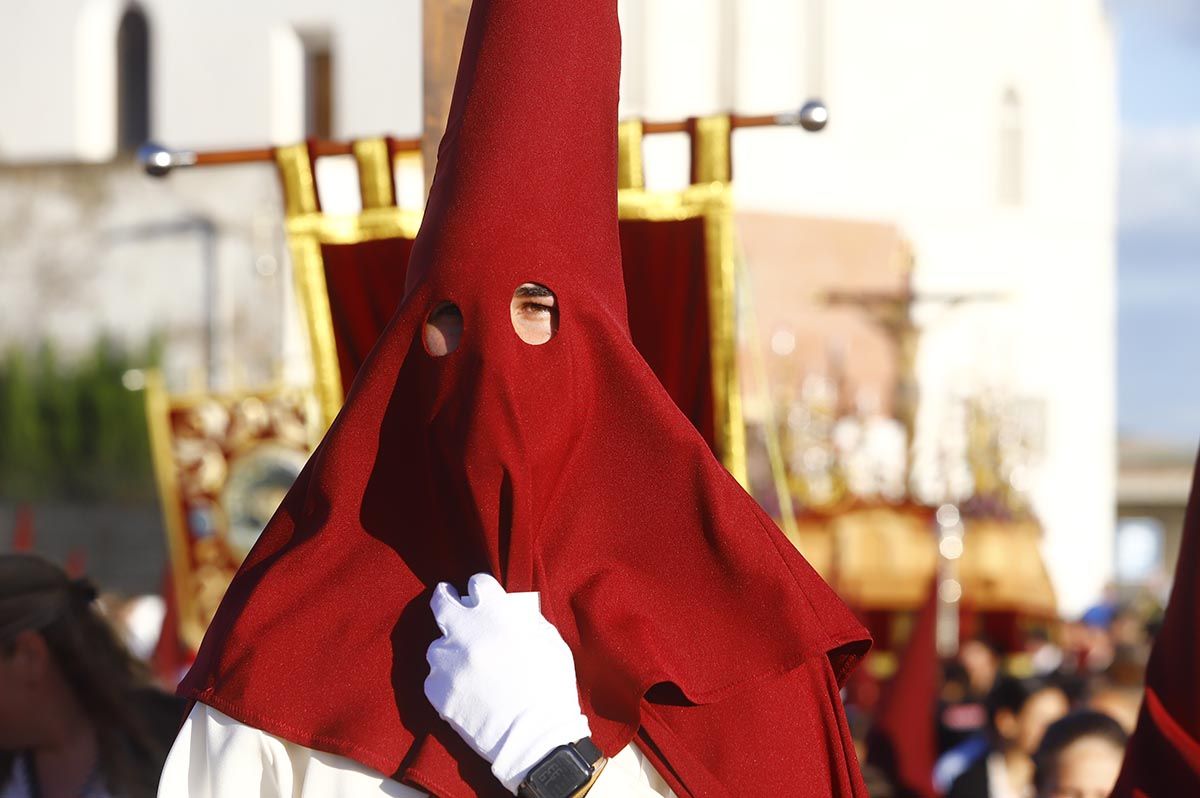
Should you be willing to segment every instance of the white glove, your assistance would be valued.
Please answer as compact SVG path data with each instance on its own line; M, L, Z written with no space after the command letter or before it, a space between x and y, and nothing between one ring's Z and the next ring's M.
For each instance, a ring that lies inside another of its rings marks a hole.
M505 787L515 794L531 768L557 747L590 736L589 722L580 709L572 653L557 631L540 613L538 593L507 593L491 575L479 573L470 579L467 596L461 597L453 587L443 582L436 587L430 604L443 635L430 646L426 656L432 670L424 685L426 696L442 718L478 753L492 764L492 772Z

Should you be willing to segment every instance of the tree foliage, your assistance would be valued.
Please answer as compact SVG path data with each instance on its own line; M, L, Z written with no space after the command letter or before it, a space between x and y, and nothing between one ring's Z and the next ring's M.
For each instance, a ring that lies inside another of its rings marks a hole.
M15 349L0 357L0 500L19 501L65 500L70 501L143 501L153 497L154 491L143 393L126 389L124 379L127 372L152 366L158 361L158 345L153 343L137 353L121 347L108 339L100 339L88 354L68 361L48 342L32 352Z

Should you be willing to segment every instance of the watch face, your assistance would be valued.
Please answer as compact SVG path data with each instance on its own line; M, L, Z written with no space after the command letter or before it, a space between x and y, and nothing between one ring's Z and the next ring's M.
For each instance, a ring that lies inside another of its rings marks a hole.
M562 746L541 762L530 772L525 783L526 794L533 798L568 798L587 784L591 776L592 768L581 756L568 746Z

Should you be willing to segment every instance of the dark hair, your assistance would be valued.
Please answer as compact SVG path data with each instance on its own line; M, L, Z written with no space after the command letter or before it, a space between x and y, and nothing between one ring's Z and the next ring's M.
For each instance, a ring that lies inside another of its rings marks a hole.
M130 654L95 607L96 591L87 580L71 580L61 568L35 555L0 555L0 629L7 629L6 640L0 640L0 654L11 655L14 636L21 631L35 630L42 636L59 670L96 730L101 770L111 793L132 796L153 795L155 787L144 763L162 760L166 750L142 711L136 696L150 684L146 668ZM0 751L0 785L6 781L11 772L14 754Z
M986 648L989 652L998 662L1004 659L1005 650L994 638L984 634L978 634L970 638L967 642L976 643Z
M1123 750L1127 744L1128 736L1122 726L1109 715L1093 710L1081 710L1069 714L1048 726L1034 756L1035 771L1034 784L1039 791L1046 787L1056 771L1059 757L1064 750L1076 742L1086 738L1096 738L1111 743L1117 750Z
M1029 700L1036 694L1048 689L1063 690L1057 681L1040 677L1020 678L1009 676L1001 676L996 682L986 699L986 705L989 724L994 731L996 715L1004 709L1015 715L1019 714Z

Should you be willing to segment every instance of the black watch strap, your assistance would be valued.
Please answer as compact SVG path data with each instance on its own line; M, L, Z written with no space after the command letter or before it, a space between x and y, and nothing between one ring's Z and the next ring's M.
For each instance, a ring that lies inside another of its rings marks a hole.
M575 748L588 764L594 766L603 756L602 752L588 736L574 743Z

